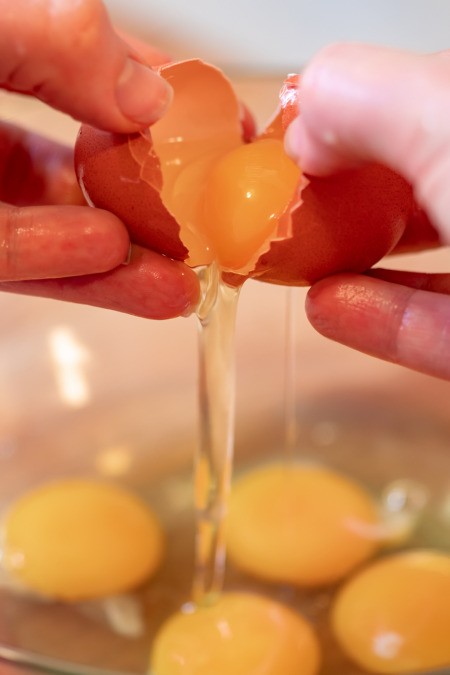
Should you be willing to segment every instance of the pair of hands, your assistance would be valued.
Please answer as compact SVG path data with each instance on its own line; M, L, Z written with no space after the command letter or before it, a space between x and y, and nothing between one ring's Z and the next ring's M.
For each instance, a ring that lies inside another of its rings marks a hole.
M160 319L190 313L198 300L199 291L196 276L188 267L131 244L125 226L110 213L82 207L72 168L72 152L14 127L0 124L0 268L0 290L64 299ZM370 160L388 164L412 183L416 196L443 243L450 240L450 196L446 183L450 181L450 125L447 118L450 100L450 53L422 56L360 45L340 45L323 50L308 66L302 78L302 116L290 127L286 147L308 173L322 175ZM18 0L4 12L0 29L0 87L14 91L30 94L86 123L118 132L132 132L159 119L171 100L166 84L147 66L165 61L165 55L116 33L100 0L83 0L79 3ZM441 377L450 378L450 298L450 277L376 270L367 275L335 275L316 284L308 292L307 311L311 323L324 335L360 350ZM426 244L430 229L428 222L424 229L414 228L412 242L417 249Z

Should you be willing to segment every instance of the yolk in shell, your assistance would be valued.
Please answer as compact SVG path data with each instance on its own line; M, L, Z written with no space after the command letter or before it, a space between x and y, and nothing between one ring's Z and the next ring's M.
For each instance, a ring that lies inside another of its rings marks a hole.
M281 463L261 467L238 479L232 488L227 530L228 557L243 570L265 580L303 586L319 586L333 583L344 577L373 554L379 544L376 539L378 516L376 505L369 495L355 483L335 472L319 466Z
M318 671L320 658L318 642L310 625L300 616L277 602L255 595L239 593L229 593L222 596L214 605L176 614L167 621L156 638L153 649L150 673L156 675L313 675Z
M26 588L43 596L72 601L95 598L124 592L143 582L155 571L161 561L163 550L163 537L159 523L147 506L131 493L114 485L92 480L72 479L51 483L37 488L24 495L13 504L6 516L3 527L3 564L7 572Z
M268 239L275 232L279 219L292 201L300 175L300 171L293 161L286 155L281 141L272 139L264 139L241 146L226 154L214 165L206 182L204 197L204 230L209 237L218 262L224 269L237 270L247 265Z
M374 563L349 580L337 597L332 613L332 624L334 633L343 650L358 664L368 671L378 673L416 673L450 665L450 555L426 550L417 550L394 555Z
M206 153L193 161L182 153L184 144L180 143L179 158L164 157L164 186L162 194L169 209L181 225L181 237L189 252L189 265L194 266L210 263L214 258L223 269L237 271L249 265L270 239L276 235L280 219L296 198L296 191L301 171L285 153L282 141L274 139L262 139L252 143L238 146L226 151L220 148L214 152ZM173 173L178 161L182 168L178 173Z

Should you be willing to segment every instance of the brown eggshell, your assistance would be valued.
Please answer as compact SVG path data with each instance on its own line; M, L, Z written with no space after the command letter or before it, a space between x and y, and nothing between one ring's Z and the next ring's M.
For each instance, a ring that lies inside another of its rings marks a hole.
M409 187L402 178L384 167L374 164L326 178L311 178L301 194L303 203L292 213L292 238L273 242L268 252L261 256L253 274L261 280L285 284L295 283L308 285L325 276L342 271L362 272L368 269L394 248L405 229L412 207L412 194Z
M129 136L105 132L83 124L80 130L75 148L75 165L79 181L87 201L98 208L109 210L120 218L127 226L134 242L175 259L184 260L189 254L179 238L180 227L174 218L168 213L161 200L159 190L147 180L141 178L141 167L135 159L134 155L149 154L151 146L151 137L138 134ZM154 159L154 184L161 183L162 179L158 161Z

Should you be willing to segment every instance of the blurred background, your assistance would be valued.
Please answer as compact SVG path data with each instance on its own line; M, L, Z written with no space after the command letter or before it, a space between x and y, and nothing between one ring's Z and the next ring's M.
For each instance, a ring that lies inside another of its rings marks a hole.
M333 41L344 40L366 41L425 51L434 51L449 47L450 3L446 0L379 0L375 2L356 0L269 0L260 3L249 0L196 0L192 3L185 0L107 0L106 3L114 15L122 24L167 50L175 57L201 57L229 70L257 74L279 73L296 71L321 47Z

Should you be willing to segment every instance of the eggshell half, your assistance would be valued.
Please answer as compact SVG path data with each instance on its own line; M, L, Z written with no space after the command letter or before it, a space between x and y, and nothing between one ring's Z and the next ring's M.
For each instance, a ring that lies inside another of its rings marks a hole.
M295 283L308 285L330 274L347 271L362 272L368 269L394 248L405 229L412 207L412 192L403 179L384 167L374 164L326 178L311 178L308 184L302 191L302 204L291 213L292 225L292 234L290 238L273 242L268 252L262 255L258 261L253 275L262 280L274 283L290 284Z
M75 150L75 163L79 182L86 200L93 206L110 211L119 217L127 226L134 242L175 259L184 260L189 253L179 238L180 227L175 219L166 210L161 200L159 186L163 182L157 158L154 158L154 183L142 178L141 167L135 159L136 155L147 155L151 150L151 140L149 136L137 134L127 136L102 131L84 124L80 129Z

